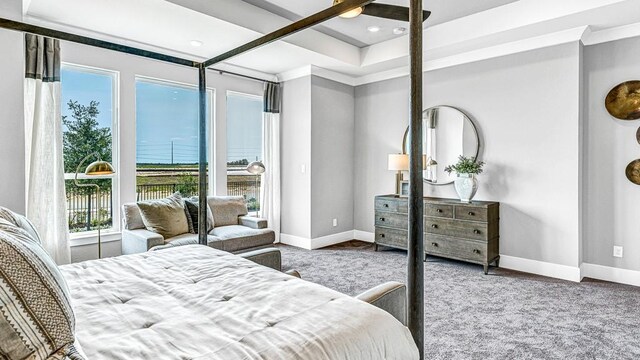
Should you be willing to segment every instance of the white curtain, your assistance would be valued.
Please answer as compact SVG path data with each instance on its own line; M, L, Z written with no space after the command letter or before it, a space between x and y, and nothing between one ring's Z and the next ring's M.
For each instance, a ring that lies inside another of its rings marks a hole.
M265 171L262 175L261 182L260 216L266 219L276 235L276 241L280 240L280 216L281 212L280 205L280 116L280 89L278 84L268 83L265 86L263 123L263 137L262 146L263 162L265 166Z
M61 112L61 102L59 41L33 35L25 34L26 54L25 105L26 169L26 216L33 222L41 237L44 247L58 264L66 264L70 262L69 234L66 213L66 201L64 175L63 146Z

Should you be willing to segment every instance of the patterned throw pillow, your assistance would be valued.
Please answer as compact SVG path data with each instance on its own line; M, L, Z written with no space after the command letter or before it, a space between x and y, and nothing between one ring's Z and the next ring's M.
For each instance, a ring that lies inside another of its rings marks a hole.
M188 224L184 208L184 202L179 193L176 193L164 199L139 202L138 205L145 227L149 230L157 233L161 235L166 239L172 238L178 235L184 234L189 232Z
M199 197L193 197L185 200L185 207L189 216L189 219L192 225L190 229L190 233L198 233L199 219ZM214 228L214 221L213 214L208 204L207 205L207 233Z
M0 335L0 359L83 359L74 348L74 334L75 320L66 283L56 265L39 243L33 240L28 232L18 227L5 219L0 219Z

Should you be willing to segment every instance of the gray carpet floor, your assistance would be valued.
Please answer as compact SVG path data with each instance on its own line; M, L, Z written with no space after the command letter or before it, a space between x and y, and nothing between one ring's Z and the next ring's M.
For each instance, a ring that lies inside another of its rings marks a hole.
M425 359L640 359L640 288L598 281L586 281L575 283L499 269L492 268L489 275L484 275L481 266L431 257L425 265ZM406 252L397 250L374 251L371 244L354 241L322 249L310 251L284 245L279 246L283 254L283 268L299 270L303 279L323 285L349 295L355 295L384 282L392 280L406 282Z

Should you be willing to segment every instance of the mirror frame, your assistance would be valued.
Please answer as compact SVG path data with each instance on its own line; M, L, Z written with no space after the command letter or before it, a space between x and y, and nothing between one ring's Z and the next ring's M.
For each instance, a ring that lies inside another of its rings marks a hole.
M449 108L457 111L463 114L469 122L476 137L477 141L477 146L475 152L473 156L474 161L477 161L481 147L479 134L475 123L472 119L467 113L456 107L447 105L436 105L423 110L422 114L430 110L437 108ZM402 154L406 154L406 147L408 138L409 130L409 125L404 134L402 146ZM438 183L434 183L426 180L423 175L423 182L430 185L435 186L441 186L453 184L453 180L448 182ZM424 132L424 126L423 129Z

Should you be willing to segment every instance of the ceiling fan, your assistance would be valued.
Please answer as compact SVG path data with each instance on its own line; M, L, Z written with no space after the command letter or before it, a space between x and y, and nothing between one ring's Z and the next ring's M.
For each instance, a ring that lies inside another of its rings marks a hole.
M409 8L400 6L384 4L370 3L370 4L350 10L338 16L345 18L355 18L361 14L371 16L389 19L409 22ZM430 16L431 12L429 11L423 11L423 22ZM333 4L334 6L343 2L345 0L333 0Z

